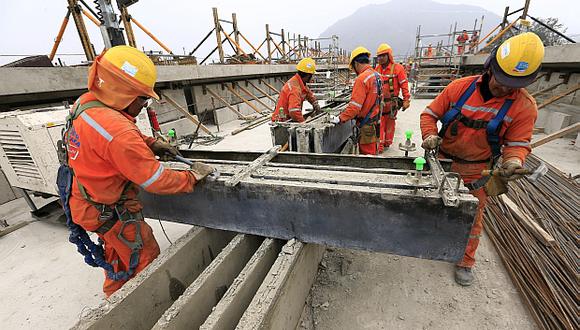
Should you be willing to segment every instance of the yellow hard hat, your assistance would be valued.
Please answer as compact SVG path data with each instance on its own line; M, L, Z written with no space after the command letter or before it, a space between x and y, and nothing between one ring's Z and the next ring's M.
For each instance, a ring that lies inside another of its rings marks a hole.
M160 98L153 90L157 78L157 74L155 66L149 57L137 49L133 47L123 45L113 47L107 50L103 57L103 58L122 71L128 76L133 78L148 88L148 96L158 99Z
M349 61L349 67L353 68L352 67L352 63L354 59L358 56L362 54L367 54L370 58L371 54L370 51L364 47L360 46L358 47L356 47L351 53Z
M486 62L485 69L490 68L494 76L499 83L507 87L518 88L526 87L534 81L540 69L544 56L544 46L540 38L535 33L527 32L522 34L512 37L503 42L490 56Z
M389 53L392 53L392 49L391 46L385 43L383 43L379 45L377 50L376 55L377 56Z
M296 66L296 68L298 71L310 74L314 74L316 71L316 65L314 60L313 59L308 57L309 58L304 58L300 60Z

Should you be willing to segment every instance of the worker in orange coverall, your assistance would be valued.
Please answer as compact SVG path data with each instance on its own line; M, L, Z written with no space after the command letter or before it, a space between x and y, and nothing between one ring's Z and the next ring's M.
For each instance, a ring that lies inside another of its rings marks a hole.
M486 204L487 196L495 196L507 191L507 181L521 178L524 161L531 150L530 145L533 129L537 116L537 107L534 99L524 88L532 83L538 74L544 54L544 47L539 37L533 33L525 33L510 38L492 52L484 65L485 71L483 75L465 77L451 82L422 113L420 122L423 140L423 148L427 150L436 150L439 146L439 157L453 160L451 171L459 173L468 189L480 201L463 259L456 265L455 278L456 282L465 286L471 285L473 281L472 267L475 263L475 254L483 226L483 210ZM482 170L496 168L498 176L482 177ZM444 125L438 133L437 124L438 119Z
M384 151L385 148L389 148L393 141L395 130L397 113L399 109L405 110L410 107L410 96L406 72L403 65L396 63L393 58L392 49L387 43L379 45L376 53L378 64L375 69L380 74L382 82L382 95L383 109L380 124L380 136L379 153ZM402 92L403 100L398 96Z
M330 122L336 124L344 123L350 120L355 119L359 131L358 142L359 151L361 154L376 155L378 151L379 138L380 134L380 118L381 86L380 75L369 65L371 53L365 47L357 47L352 52L350 58L350 67L357 75L354 84L350 101L344 111L338 116L330 116Z
M461 55L463 54L465 47L466 42L468 41L469 37L466 30L463 30L461 34L457 37L458 47L458 54Z
M288 80L281 90L272 118L272 122L283 121L283 122L290 121L302 123L305 119L302 110L302 105L305 99L313 105L313 113L317 113L321 111L320 107L314 95L306 85L312 78L316 71L315 61L311 58L303 58L296 66L297 72L292 78Z
M215 170L209 166L197 162L190 171L175 171L164 167L154 156L176 155L178 151L164 141L142 135L135 123L135 119L151 98L160 99L153 89L156 79L156 69L151 60L139 50L128 46L115 46L97 57L90 68L88 82L88 91L79 98L71 110L73 120L66 141L69 165L74 171L70 205L73 221L87 231L96 232L104 244L104 260L113 266L115 272L129 271L130 263L135 268L131 270L133 276L141 271L159 255L160 251L151 228L143 219L141 211L143 207L137 198L138 186L151 193L170 194L191 192L196 184ZM120 288L126 281L115 281L106 276L103 289L107 297Z

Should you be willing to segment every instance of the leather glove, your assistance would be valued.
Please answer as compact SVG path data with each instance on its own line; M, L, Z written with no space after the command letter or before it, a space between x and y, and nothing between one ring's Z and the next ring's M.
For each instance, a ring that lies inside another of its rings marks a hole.
M442 138L437 135L431 135L424 139L424 140L421 146L422 146L423 149L427 150L431 150L435 149L441 144L442 140Z
M489 196L498 196L502 194L507 193L508 191L507 181L501 177L497 175L492 175L487 182L484 187L485 192Z
M177 148L176 148L167 142L160 138L158 138L155 142L150 145L150 149L152 150L154 154L158 156L163 160L167 159L167 156L169 156L168 160L172 159L174 155L179 155Z
M410 100L404 100L403 103L402 107L402 111L404 111L410 107Z
M218 173L215 168L209 165L199 162L194 162L194 163L191 167L191 171L195 177L198 182L204 179L210 175L214 173ZM219 174L213 176L213 180L212 181L216 179Z
M507 181L511 181L522 178L524 169L521 160L517 158L511 158L502 162L501 167L498 171L498 173L502 178L502 179Z
M335 125L340 123L340 118L337 116L331 115L329 119L329 122L333 124L335 124Z
M312 104L313 108L313 113L320 113L321 111L320 104L319 106L318 102L315 102Z

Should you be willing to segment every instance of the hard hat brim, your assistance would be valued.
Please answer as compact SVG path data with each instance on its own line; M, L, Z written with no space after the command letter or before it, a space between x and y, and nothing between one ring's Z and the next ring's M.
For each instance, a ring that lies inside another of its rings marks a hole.
M505 73L501 68L495 59L492 59L490 65L491 71L497 82L504 86L511 88L523 88L528 86L533 83L536 77L539 72L541 67L538 68L535 72L530 75L521 77L512 76Z

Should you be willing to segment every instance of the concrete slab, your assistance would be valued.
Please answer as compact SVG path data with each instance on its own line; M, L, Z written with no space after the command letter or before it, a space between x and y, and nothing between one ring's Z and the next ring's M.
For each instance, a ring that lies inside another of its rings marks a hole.
M206 330L233 329L238 323L241 317L249 305L251 301L277 257L285 241L276 240L267 238L248 262L217 305L201 327L199 329Z
M544 128L544 133L549 134L558 131L570 125L571 115L566 114L559 112L552 112L547 119Z
M124 286L109 297L106 302L84 314L74 328L80 329L150 329L165 311L204 270L228 243L234 235L233 233L203 228L192 228L187 234L182 237L143 271L129 281Z
M263 241L261 237L240 234L235 237L189 287L185 291L170 308L166 310L153 327L153 329L172 329L199 328L234 280Z
M253 330L258 329L295 329L299 319L307 295L311 286L324 250L322 246L311 244L304 244L292 239L283 247L279 257L270 270L248 308L235 329Z

